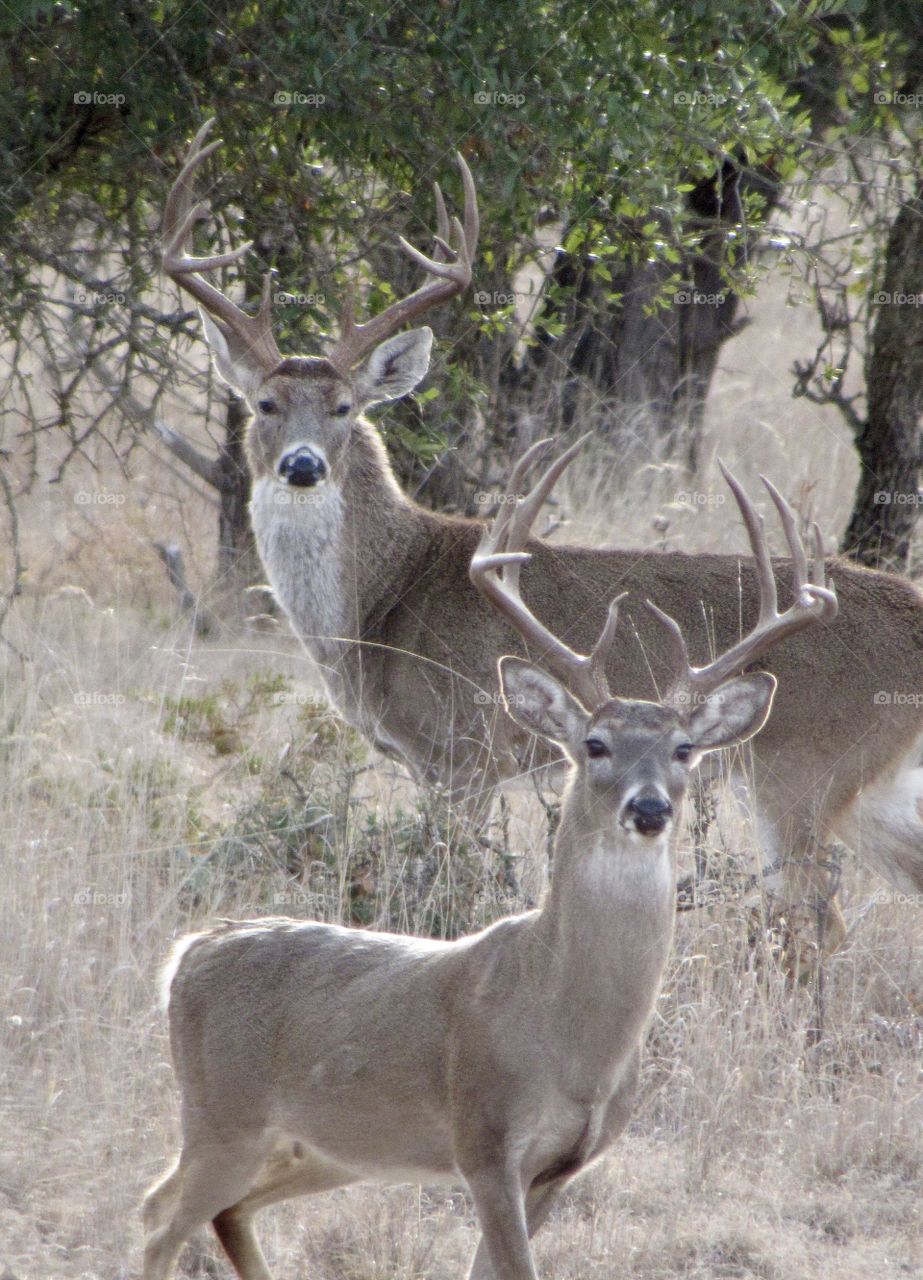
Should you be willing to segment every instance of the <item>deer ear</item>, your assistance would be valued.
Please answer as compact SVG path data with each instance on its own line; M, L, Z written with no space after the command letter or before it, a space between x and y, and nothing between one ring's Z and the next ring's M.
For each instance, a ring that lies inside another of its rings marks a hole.
M391 337L376 347L352 375L360 404L365 407L402 397L416 387L428 370L433 337L432 330L426 326Z
M499 660L500 683L506 710L515 721L531 732L556 743L572 754L585 736L588 714L582 706L562 684L549 674L516 657L506 656Z
M225 326L216 321L203 310L199 308L205 334L212 356L214 365L219 375L226 384L245 398L252 410L255 406L258 390L270 371L261 364L242 340Z
M705 752L739 744L754 736L764 725L770 712L777 683L774 676L765 672L755 672L726 681L704 699L692 712L689 723L689 739L698 750Z

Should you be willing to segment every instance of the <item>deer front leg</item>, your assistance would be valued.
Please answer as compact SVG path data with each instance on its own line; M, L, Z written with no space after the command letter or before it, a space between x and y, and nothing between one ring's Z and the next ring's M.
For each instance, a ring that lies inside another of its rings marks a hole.
M552 1182L539 1185L533 1184L526 1197L525 1205L527 1224L527 1235L530 1240L545 1221L564 1188L569 1180L569 1174ZM493 1269L488 1252L486 1239L482 1234L467 1280L496 1280L500 1274Z

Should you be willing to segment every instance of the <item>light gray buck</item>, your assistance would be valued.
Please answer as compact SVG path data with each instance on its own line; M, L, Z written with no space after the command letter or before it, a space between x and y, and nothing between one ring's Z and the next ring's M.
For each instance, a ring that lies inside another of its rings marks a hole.
M398 332L409 321L467 288L479 230L471 173L459 156L465 194L464 224L448 217L437 187L438 233L433 259L401 244L431 277L428 282L361 326L348 314L339 339L324 356L282 357L272 335L269 286L257 316L248 316L201 275L239 259L248 246L206 258L186 253L196 223L209 216L193 195L192 178L218 143L205 144L209 124L194 139L164 211L164 270L199 303L216 367L245 397L253 413L246 447L253 478L252 517L257 543L275 595L324 678L330 698L342 715L424 782L439 782L455 797L481 797L485 809L496 787L561 754L497 710L497 657L524 649L516 633L469 583L468 568L481 532L481 522L433 514L412 502L397 485L381 439L361 410L412 391L427 371L432 335L427 327ZM830 884L815 856L835 834L902 890L923 892L923 782L918 740L923 732L923 596L906 580L839 562L835 568L841 615L821 634L793 636L775 650L766 664L781 680L775 715L753 747L751 798L775 873L770 883L783 902L824 909ZM567 644L584 651L599 632L608 599L627 590L634 601L653 599L678 620L695 662L731 646L757 614L755 570L736 556L552 546L536 541L523 577L523 595L534 614ZM671 649L663 629L638 608L622 643L609 654L607 676L626 696L652 698L670 676ZM834 904L826 921L829 946L843 937L842 920ZM787 577L789 564L780 560L774 569Z
M613 1142L628 1120L638 1081L641 1040L661 984L674 922L674 821L692 772L703 754L744 742L760 730L770 711L777 680L770 673L732 674L781 639L836 614L836 595L825 586L822 556L809 582L801 545L794 539L795 601L781 616L760 519L735 487L752 541L762 599L755 630L703 669L691 668L679 626L651 604L648 609L674 661L668 689L657 703L610 696L605 673L616 635L618 600L613 601L601 636L589 656L579 656L543 626L523 603L518 584L529 525L572 450L547 471L521 508L508 508L483 534L470 567L473 584L543 658L541 667L508 655L499 661L506 710L525 730L555 743L571 762L555 849L553 881L540 909L506 919L460 941L444 942L279 918L229 922L178 941L165 970L172 1052L182 1097L183 1150L174 1168L149 1192L144 1209L147 1231L144 1280L166 1280L181 1244L209 1220L241 1280L271 1280L251 1222L256 1211L274 1201L357 1182L452 1181L470 1188L482 1233L470 1274L473 1280L537 1280L529 1241L566 1183ZM787 525L792 513L771 490Z

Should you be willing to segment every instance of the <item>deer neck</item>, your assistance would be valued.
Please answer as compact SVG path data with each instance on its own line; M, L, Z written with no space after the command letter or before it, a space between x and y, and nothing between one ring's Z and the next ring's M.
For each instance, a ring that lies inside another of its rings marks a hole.
M653 1009L671 944L675 906L675 859L669 834L655 841L625 832L613 818L587 820L584 806L571 787L563 803L551 886L533 927L545 1005L565 1042L584 1046L585 1056L599 1071L622 1057L626 1046L636 1044Z
M345 510L348 514L341 542L341 559L344 581L349 584L352 612L349 619L350 633L361 637L378 617L402 597L405 589L414 580L420 555L432 530L439 522L438 517L418 506L402 492L393 471L385 447L376 429L362 418L355 427L343 489Z

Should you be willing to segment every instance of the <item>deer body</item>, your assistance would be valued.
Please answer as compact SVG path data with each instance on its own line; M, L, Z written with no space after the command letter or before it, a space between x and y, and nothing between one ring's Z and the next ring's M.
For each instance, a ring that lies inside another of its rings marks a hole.
M459 942L443 943L292 920L257 920L222 926L184 942L170 990L171 1023L186 1028L195 1017L197 1038L190 1047L184 1031L174 1037L178 1072L184 1083L184 1125L225 1105L278 1146L300 1142L316 1161L342 1169L344 1181L464 1180L471 1167L464 1148L481 1145L465 1132L488 1099L503 1113L524 1112L523 1133L512 1119L503 1140L515 1148L532 1144L526 1164L534 1177L576 1148L582 1133L600 1133L602 1113L619 1087L656 998L672 932L673 859L668 849L631 851L629 867L616 867L612 839L577 861L569 857L565 826L554 887L542 910L501 922ZM235 1079L246 1092L218 1087L233 1052ZM229 1009L247 1033L230 1043ZM534 1134L537 1115L545 1116L549 1132ZM285 1055L267 1055L267 1045L285 1045ZM204 1073L185 1063L205 1062Z
M230 922L180 941L166 971L173 1057L182 1092L183 1152L175 1168L147 1195L145 1280L165 1280L184 1238L210 1219L241 1280L266 1280L268 1273L250 1224L256 1210L276 1200L356 1182L445 1181L471 1189L484 1233L471 1277L536 1280L528 1240L567 1181L605 1151L627 1122L638 1081L640 1041L660 987L674 920L673 824L665 819L655 833L629 829L623 800L638 782L630 765L633 745L617 763L619 804L592 803L579 770L566 790L557 842L554 882L540 910L504 920L460 942L438 942L280 918ZM660 712L659 722L642 726L640 740L661 758L685 733L674 715L644 706L642 716ZM678 805L688 770L675 764L662 790ZM615 726L634 704L604 706L594 723Z
M364 408L408 394L427 373L432 334L426 327L400 332L407 323L467 288L479 233L473 178L460 156L465 222L449 218L437 186L438 235L432 259L400 241L430 279L361 326L347 313L339 340L325 357L283 357L272 336L269 277L258 315L248 316L204 277L238 259L248 247L201 259L186 252L195 226L208 212L194 201L191 178L218 143L204 144L210 124L199 131L167 200L164 218L164 269L199 303L214 362L221 376L245 397L254 415L247 436L256 537L272 587L305 645L319 663L331 697L344 716L423 781L439 783L483 815L497 784L560 756L505 720L497 705L496 661L503 653L525 651L508 626L487 607L467 581L468 563L480 536L479 523L425 513L399 491L376 429L361 416ZM904 579L836 563L841 611L822 643L799 634L781 643L765 666L780 676L782 690L772 723L755 744L751 799L775 865L773 885L789 904L804 902L825 922L831 946L846 932L815 854L836 834L897 886L911 893L923 892L923 769L918 768L923 719L923 595ZM756 577L735 557L553 547L534 542L522 585L538 618L570 644L586 645L614 592L629 589L635 600L651 598L677 618L696 661L733 642L753 619ZM637 632L612 655L607 671L615 686L634 697L657 697L669 645L649 617L637 614Z
M428 513L400 492L374 428L360 420L347 450L338 455L342 482L331 477L324 489L339 485L342 542L327 552L341 566L339 581L349 594L343 631L326 632L313 588L310 546L320 506L285 508L291 535L283 544L273 541L254 506L257 540L274 592L324 675L331 698L347 719L405 763L420 781L439 782L459 797L480 793L561 757L509 722L498 705L495 663L500 653L525 651L521 639L468 582L467 566L481 533L481 522ZM772 851L801 862L810 846L837 831L859 843L850 823L863 789L899 792L923 725L923 708L912 698L894 698L895 691L923 689L923 596L906 580L835 561L840 612L822 647L812 633L795 635L775 648L763 663L780 681L773 717L752 746L753 801L765 819ZM538 617L579 650L598 632L608 598L627 589L633 602L653 599L679 621L696 662L731 644L755 618L757 595L754 569L738 556L550 546L535 540L523 577L523 594ZM908 893L923 888L923 819L914 805L923 795L922 785L892 813L884 802L857 850L872 866ZM654 698L666 675L664 638L640 609L607 670L613 685L638 698ZM774 561L778 577L788 577L790 563ZM889 702L875 702L879 691L887 691ZM900 831L888 842L889 823ZM278 508L268 507L271 526Z

